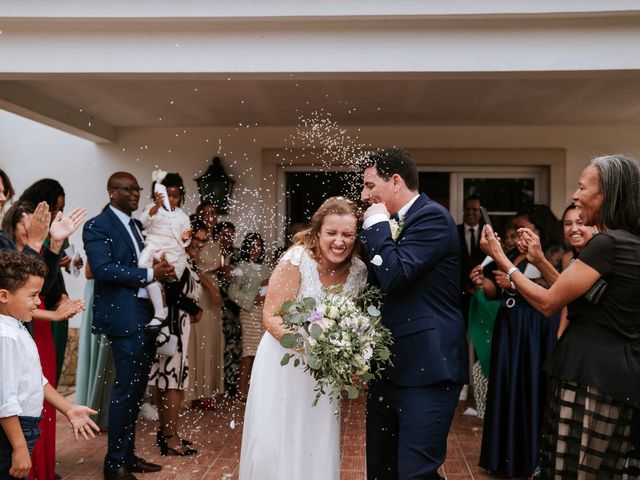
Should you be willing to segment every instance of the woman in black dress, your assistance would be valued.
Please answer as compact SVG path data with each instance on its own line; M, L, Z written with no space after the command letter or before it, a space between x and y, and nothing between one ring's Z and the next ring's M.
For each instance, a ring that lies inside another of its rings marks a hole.
M221 267L217 270L220 293L223 301L221 316L225 343L224 358L224 370L225 392L230 395L238 394L238 386L242 354L242 346L241 341L242 333L239 315L241 308L229 298L228 290L235 265L239 260L239 255L234 247L235 227L230 221L222 221L217 224L214 230L214 237L220 245L221 257Z
M553 314L568 304L569 326L544 366L551 379L540 449L541 479L603 479L640 478L640 296L640 164L634 159L621 155L594 158L582 173L573 200L585 225L596 226L601 233L594 235L580 253L578 259L562 273L548 290L527 279L513 264L504 253L497 238L489 226L483 229L481 248L491 256L524 298L545 315Z

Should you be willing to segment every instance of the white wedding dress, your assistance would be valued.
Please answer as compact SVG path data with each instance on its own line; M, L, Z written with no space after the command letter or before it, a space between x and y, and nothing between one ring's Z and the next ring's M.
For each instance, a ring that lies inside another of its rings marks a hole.
M321 397L316 407L312 406L315 396L313 378L300 367L294 368L292 363L281 367L280 362L284 354L292 351L283 348L275 338L267 332L259 344L253 367L244 420L239 476L239 480L338 480L340 475L340 425L335 414L340 405L329 402L326 396ZM319 299L322 287L316 263L304 247L296 245L284 255L281 261L289 261L300 269L301 281L298 298L311 297ZM365 286L367 278L366 265L359 259L354 257L344 288L346 292L358 293Z

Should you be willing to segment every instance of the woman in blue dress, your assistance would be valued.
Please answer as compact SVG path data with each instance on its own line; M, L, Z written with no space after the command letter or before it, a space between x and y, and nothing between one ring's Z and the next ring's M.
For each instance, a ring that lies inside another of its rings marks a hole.
M483 272L476 270L476 284L482 282L484 292L490 297L498 298L502 301L494 325L487 402L479 465L494 474L509 477L533 476L537 466L538 438L546 399L546 380L542 367L547 357L555 346L560 317L559 313L546 317L531 306L517 292L507 277L492 263ZM560 224L548 207L541 205L535 205L530 209L517 215L515 222L518 227L527 228L541 240L538 249L522 253L516 249L510 253L510 258L520 271L538 283L546 287L552 284L558 276L558 272L550 262L546 260L543 253L555 244L561 244Z

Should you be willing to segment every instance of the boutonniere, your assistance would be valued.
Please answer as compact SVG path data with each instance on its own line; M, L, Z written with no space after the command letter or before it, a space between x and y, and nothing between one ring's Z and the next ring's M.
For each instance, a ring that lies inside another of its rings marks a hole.
M404 224L405 223L401 220L399 221L395 219L391 219L389 220L391 231L392 240L397 241L402 231Z

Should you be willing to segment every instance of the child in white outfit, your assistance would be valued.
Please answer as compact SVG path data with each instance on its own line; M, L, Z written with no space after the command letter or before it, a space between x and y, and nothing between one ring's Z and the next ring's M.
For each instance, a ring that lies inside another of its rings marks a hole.
M66 416L70 422L76 439L81 435L86 439L95 436L93 432L99 430L89 416L98 413L86 407L72 404L56 391L44 378L37 347L24 325L32 320L34 312L40 303L40 295L47 269L43 262L29 255L0 249L0 336L0 431L0 479L25 478L31 469L30 455L40 434L38 426L43 407L43 401L47 401Z
M188 258L185 252L185 248L189 243L191 229L189 217L180 207L184 200L185 190L182 178L176 173L168 173L161 170L153 171L154 203L147 205L140 217L145 232L145 246L140 255L138 266L144 268L152 268L154 259L159 261L163 255L169 264L174 266L177 278L181 277L186 267ZM156 343L162 345L168 341L170 333L166 321L168 311L163 295L163 289L159 282L155 281L146 286L151 301L154 309L154 316L145 328L148 333L159 332ZM166 202L163 193L157 192L156 183L166 187L169 210L162 204Z

